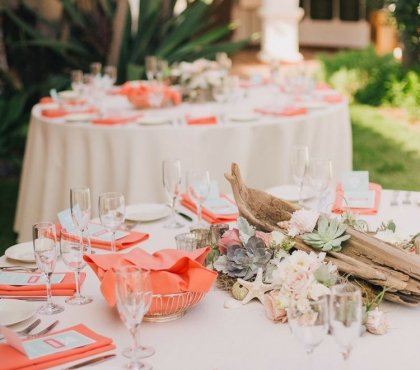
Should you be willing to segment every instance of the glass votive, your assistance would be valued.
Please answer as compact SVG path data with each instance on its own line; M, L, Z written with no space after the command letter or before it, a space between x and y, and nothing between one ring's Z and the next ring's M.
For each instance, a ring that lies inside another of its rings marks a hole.
M215 224L210 226L210 234L209 236L211 245L217 245L220 239L223 235L225 232L229 230L229 225L227 224Z
M204 247L209 244L208 243L208 233L204 237L202 233L201 233L195 232L193 232L180 234L175 236L176 246L177 244L177 249L182 250L189 251L193 251L200 248Z

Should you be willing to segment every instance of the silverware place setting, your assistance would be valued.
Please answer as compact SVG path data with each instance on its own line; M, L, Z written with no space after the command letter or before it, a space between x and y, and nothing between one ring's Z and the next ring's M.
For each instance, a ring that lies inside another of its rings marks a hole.
M36 320L28 326L23 329L20 330L15 332L17 335L22 336L26 336L30 334L32 330L33 330L41 323L41 319L38 319ZM0 340L4 340L4 336L2 334L0 337Z

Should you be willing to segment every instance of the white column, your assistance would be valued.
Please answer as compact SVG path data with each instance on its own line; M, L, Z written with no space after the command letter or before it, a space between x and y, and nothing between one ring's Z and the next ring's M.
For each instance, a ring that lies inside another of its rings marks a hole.
M266 62L275 60L285 62L296 62L302 60L302 56L299 52L298 33L298 25L303 16L304 12L299 6L299 0L263 0L259 14L262 20L262 30L261 51L259 55L260 59Z

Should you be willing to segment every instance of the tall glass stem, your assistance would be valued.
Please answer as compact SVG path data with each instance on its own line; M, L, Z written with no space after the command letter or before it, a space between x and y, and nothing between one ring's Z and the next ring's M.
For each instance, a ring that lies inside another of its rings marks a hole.
M174 197L172 198L171 209L171 223L174 224L176 223L175 214L175 209L176 197Z
M75 296L78 298L80 298L81 295L80 294L79 277L79 269L76 269L75 273L74 271L75 277L76 292Z
M46 278L47 282L46 281L47 297L47 306L50 308L52 308L53 305L52 300L51 282L51 273L47 273L49 274L46 274Z
M112 253L116 254L114 253L118 252L116 250L116 245L115 234L116 234L115 230L112 231L111 242L111 249Z
M299 206L303 207L303 187L304 183L303 180L302 180L299 185L298 203Z
M137 352L139 347L139 343L138 336L139 338L138 330L139 324L136 324L130 329L130 333L132 337L132 352L131 350L132 357L132 361L136 361L137 359Z
M201 202L198 202L197 204L197 208L198 224L200 225L202 222L202 207Z
M86 225L86 228L82 229L81 234L83 246L86 241L87 248L86 251L83 247L84 253L90 254L92 253L90 237L88 228Z

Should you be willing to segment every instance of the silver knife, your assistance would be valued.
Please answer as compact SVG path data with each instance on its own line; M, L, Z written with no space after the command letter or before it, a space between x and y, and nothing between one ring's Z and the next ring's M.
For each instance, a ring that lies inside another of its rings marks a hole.
M96 365L97 364L111 359L115 357L117 355L115 354L109 354L103 356L94 358L80 363L64 369L65 370L71 370L80 368L86 366L94 364Z
M193 221L193 218L186 214L177 210L175 210L175 213L187 220L191 222Z

